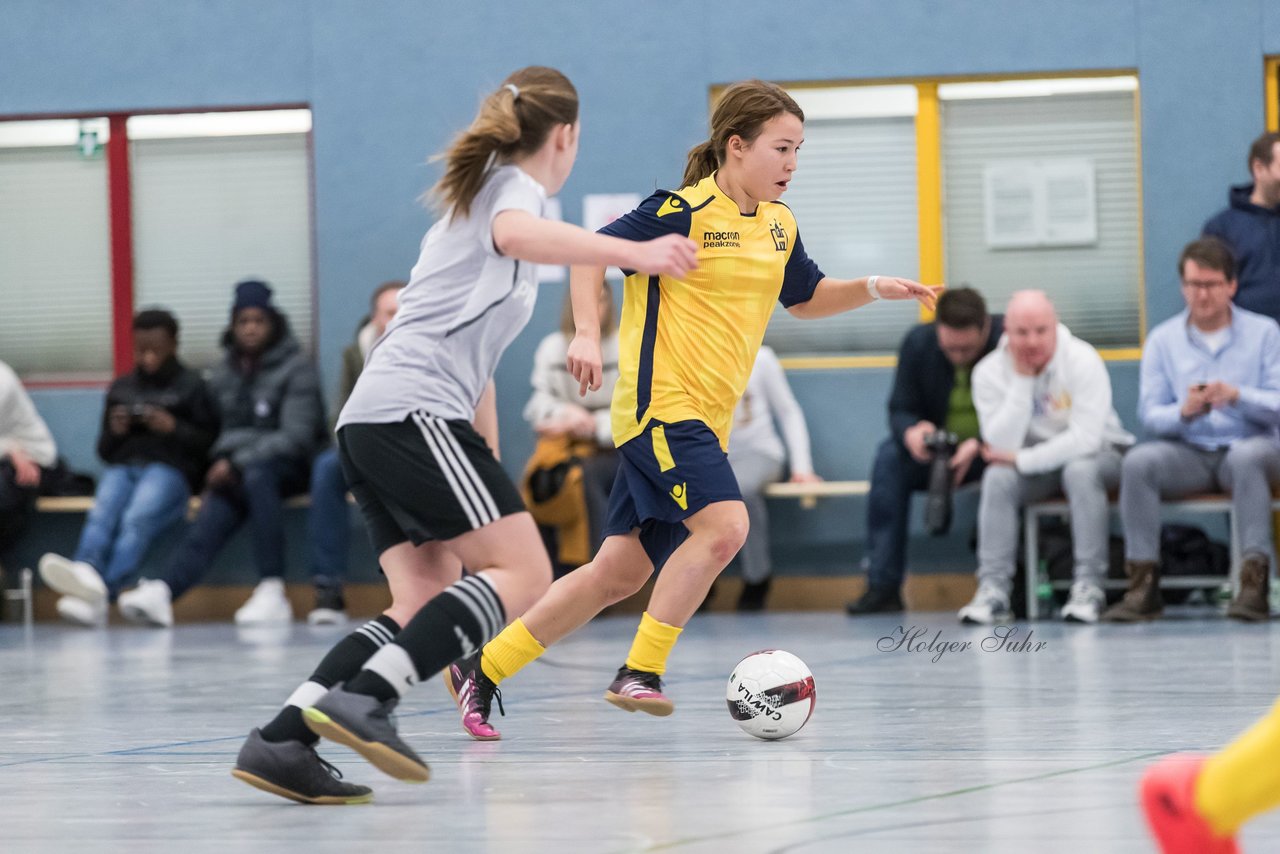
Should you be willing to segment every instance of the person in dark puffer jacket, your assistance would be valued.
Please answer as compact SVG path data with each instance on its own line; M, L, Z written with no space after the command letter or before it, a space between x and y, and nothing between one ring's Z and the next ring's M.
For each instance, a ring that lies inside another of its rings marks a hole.
M119 598L120 611L127 619L160 627L172 624L172 601L198 583L233 532L248 521L261 580L251 599L235 613L237 624L279 624L292 620L292 611L284 591L285 550L282 511L285 497L305 491L311 460L328 439L317 372L292 334L286 317L272 304L270 286L253 279L237 284L229 329L224 334L225 359L214 368L208 381L219 411L222 429L211 450L211 464L205 478L201 509L160 580L145 580Z
M58 613L68 621L89 627L105 623L108 600L118 594L123 581L135 570L158 535L183 518L191 492L199 488L207 466L208 452L218 431L216 410L202 378L177 358L179 323L167 310L153 309L139 312L132 321L135 368L114 380L107 393L97 453L107 463L72 560L55 553L44 554L40 562L41 576L50 587L63 595L57 602Z

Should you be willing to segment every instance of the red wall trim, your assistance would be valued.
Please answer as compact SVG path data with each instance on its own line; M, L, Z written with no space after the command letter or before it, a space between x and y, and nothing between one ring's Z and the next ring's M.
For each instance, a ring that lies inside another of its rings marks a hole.
M126 114L109 115L109 137L106 146L110 224L112 285L113 359L114 374L119 375L131 370L133 355L132 326L133 304L133 261L129 151Z

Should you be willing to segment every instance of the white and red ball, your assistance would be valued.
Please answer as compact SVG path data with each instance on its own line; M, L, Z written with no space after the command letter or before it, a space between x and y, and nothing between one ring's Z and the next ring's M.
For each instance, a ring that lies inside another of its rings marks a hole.
M812 714L816 700L815 686L811 671L799 657L781 650L763 650L747 656L734 669L727 684L726 699L730 715L745 732L761 739L776 740L792 735L803 727Z

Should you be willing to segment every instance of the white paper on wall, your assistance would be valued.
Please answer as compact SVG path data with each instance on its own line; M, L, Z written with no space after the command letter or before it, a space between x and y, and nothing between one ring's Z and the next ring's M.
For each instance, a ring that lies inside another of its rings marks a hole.
M583 227L589 231L596 231L639 206L642 200L640 194L630 193L615 193L611 194L586 194L583 199ZM621 271L611 267L607 272L607 279L621 279Z
M1089 158L1064 158L1051 160L1010 160L986 164L983 171L985 235L987 245L994 249L1003 249L1091 245L1097 243L1097 216L1095 163Z

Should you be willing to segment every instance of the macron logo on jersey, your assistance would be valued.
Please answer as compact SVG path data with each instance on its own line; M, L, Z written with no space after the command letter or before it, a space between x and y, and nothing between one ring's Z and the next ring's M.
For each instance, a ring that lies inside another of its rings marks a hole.
M674 196L669 196L658 209L656 213L656 217L662 217L672 213L677 213L686 210L681 199Z

